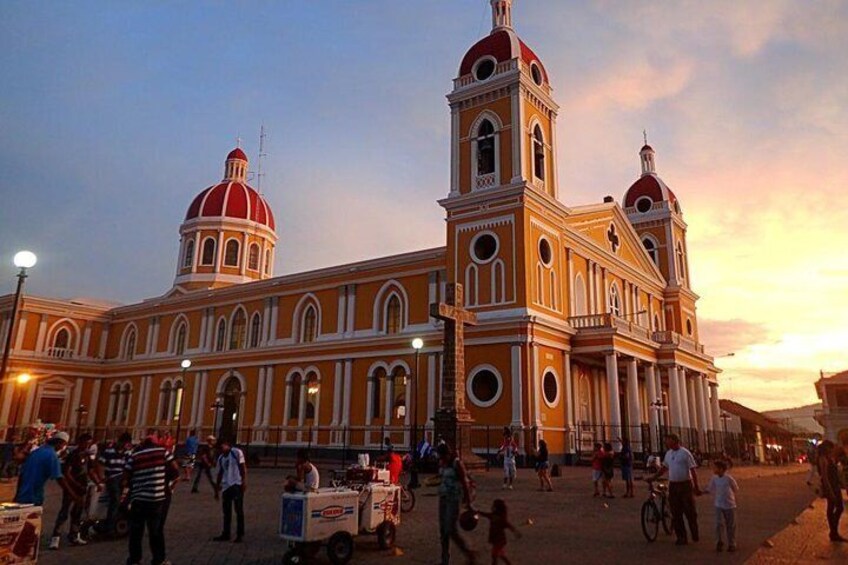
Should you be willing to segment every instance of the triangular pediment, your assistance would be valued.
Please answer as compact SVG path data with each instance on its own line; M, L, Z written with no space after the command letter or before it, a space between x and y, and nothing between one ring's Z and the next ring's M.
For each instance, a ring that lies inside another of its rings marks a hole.
M651 277L656 279L657 283L665 286L666 282L660 270L654 263L644 248L638 235L621 208L616 203L604 203L606 204L572 208L571 213L566 219L566 223L576 232L602 250L608 255L626 263Z

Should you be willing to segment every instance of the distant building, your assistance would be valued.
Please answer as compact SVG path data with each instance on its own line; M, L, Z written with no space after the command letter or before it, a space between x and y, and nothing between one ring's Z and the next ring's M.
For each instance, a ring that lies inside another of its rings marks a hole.
M822 374L820 379L815 384L817 393L822 402L822 409L816 412L816 419L824 428L825 439L841 443L848 442L848 371L844 371L827 377Z
M722 413L721 417L727 437L725 443L726 448L732 455L741 457L746 453L759 462L774 460L776 455L786 455L791 459L793 455L793 433L773 420L754 410L728 399L720 399L720 406Z

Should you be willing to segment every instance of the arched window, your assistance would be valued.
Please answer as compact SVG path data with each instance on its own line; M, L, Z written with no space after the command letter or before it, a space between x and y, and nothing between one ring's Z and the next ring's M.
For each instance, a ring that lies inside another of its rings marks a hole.
M224 266L238 267L239 263L240 245L238 241L234 239L229 239L226 244L225 249Z
M185 351L187 343L187 326L185 322L181 322L179 325L175 336L174 349L175 354L178 356L182 355Z
M621 300L617 284L613 283L609 288L608 305L608 312L616 316L620 316L622 311L621 306Z
M374 372L371 378L372 382L371 395L371 419L378 419L382 417L385 404L386 384L387 375L385 370L381 368L377 368Z
M185 247L183 264L183 268L191 268L193 263L194 255L194 248L195 244L193 239L189 239L186 244Z
M201 265L208 266L214 265L215 261L216 249L216 240L212 237L207 237L203 243L202 250Z
M477 266L473 264L469 264L466 269L465 280L465 306L474 306L478 304L478 271Z
M266 275L271 273L271 251L272 250L268 249L265 252L265 260L264 271Z
M161 422L164 421L166 422L170 420L171 390L171 382L166 380L160 388L160 394L158 414L157 420Z
M557 311L558 307L558 296L557 287L556 274L554 270L550 270L550 276L551 308Z
M300 411L300 399L301 393L302 379L301 374L297 373L292 376L291 383L289 401L289 419L298 419Z
M254 243L250 247L249 252L248 267L250 270L257 271L259 270L259 265L260 249L258 244Z
M402 319L401 302L399 298L396 294L392 294L387 302L386 309L386 334L395 334L400 332L402 328Z
M574 310L573 315L578 316L582 316L587 314L586 290L584 281L581 273L576 273L574 281L574 288L573 292L574 300Z
M259 346L261 335L261 317L258 312L253 315L251 322L250 335L249 342L251 348L255 348Z
M301 343L311 343L315 341L317 337L317 310L311 303L304 312L302 326Z
M122 388L120 398L120 408L118 414L118 423L127 423L129 414L129 410L132 392L132 385L129 383L125 383Z
M57 331L54 337L53 348L60 350L67 350L70 346L70 333L68 329L63 327Z
M650 237L645 236L642 240L643 245L646 251L654 263L658 265L659 257L659 251L656 242Z
M392 396L392 419L401 420L405 418L407 409L406 402L406 387L408 377L403 367L397 367L392 374L392 387L393 391Z
M541 128L538 124L534 127L533 136L533 152L534 176L538 179L544 181L545 179L545 149L544 140Z
M224 349L226 337L226 322L222 317L217 324L216 334L215 351L223 351Z
M123 354L124 358L127 360L131 360L134 358L136 347L136 332L135 328L131 328L128 333Z
M107 423L118 423L118 417L120 412L121 392L121 387L119 383L112 386L110 393L110 411L107 417Z
M237 309L232 321L230 333L229 350L244 349L246 333L246 317L244 312L241 308Z
M317 375L314 373L309 373L306 378L306 394L305 417L306 423L312 424L316 417L316 410L317 398L319 391L319 384Z
M476 143L477 163L477 176L494 174L496 169L495 132L494 126L488 119L484 119L480 124L477 131Z
M678 273L678 277L681 281L687 278L686 273L686 268L685 257L683 249L682 243L678 242L677 247Z
M492 295L494 303L502 303L506 302L506 294L505 290L506 286L505 281L505 269L503 261L499 259L493 263L492 282Z

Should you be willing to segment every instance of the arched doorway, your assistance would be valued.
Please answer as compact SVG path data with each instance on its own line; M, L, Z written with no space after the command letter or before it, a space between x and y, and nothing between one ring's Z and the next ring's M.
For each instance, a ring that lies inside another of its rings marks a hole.
M242 391L240 380L236 376L232 376L227 379L222 389L221 396L222 407L218 433L219 438L225 438L235 442L237 438L240 414Z

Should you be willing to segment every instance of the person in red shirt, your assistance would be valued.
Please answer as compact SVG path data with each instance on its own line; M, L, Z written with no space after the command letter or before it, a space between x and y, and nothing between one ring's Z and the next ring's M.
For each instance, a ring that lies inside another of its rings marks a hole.
M386 467L389 472L391 484L395 485L399 484L401 475L403 470L403 462L401 456L394 451L393 447L389 446L386 456Z

